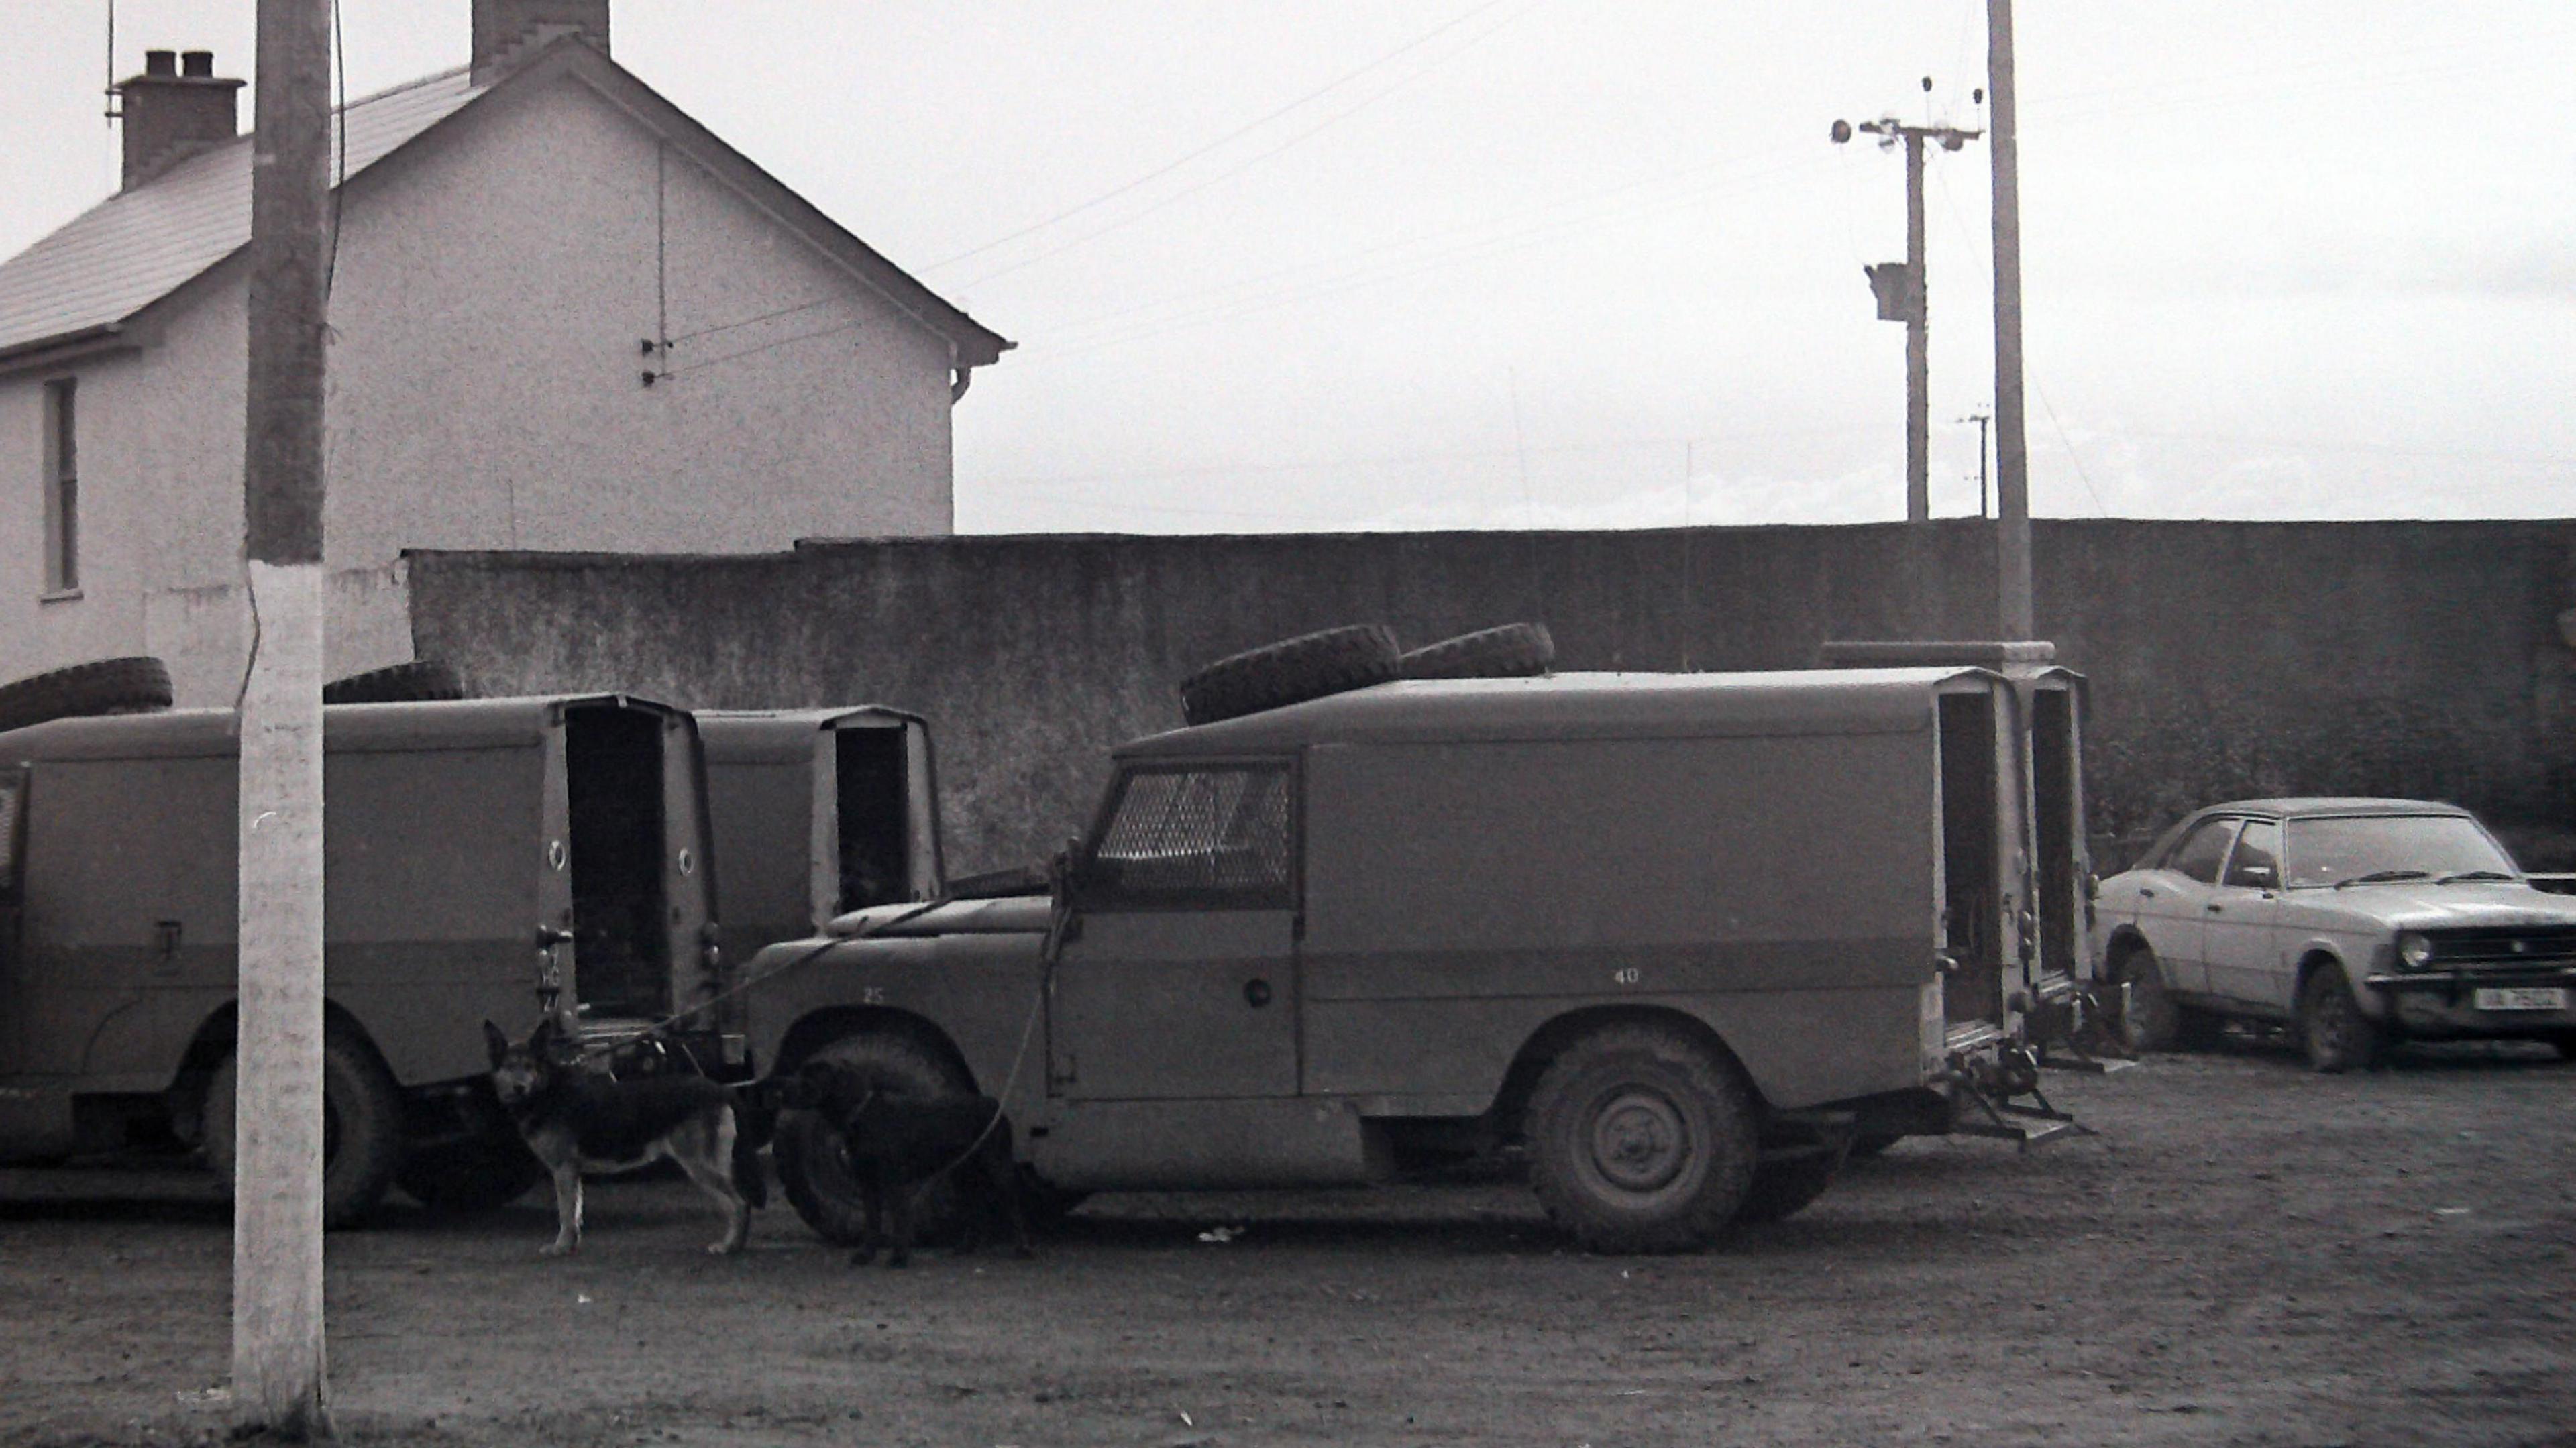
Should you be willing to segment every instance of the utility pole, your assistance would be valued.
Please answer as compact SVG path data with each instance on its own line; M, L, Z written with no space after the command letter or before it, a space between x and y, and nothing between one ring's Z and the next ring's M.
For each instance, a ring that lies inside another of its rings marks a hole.
M232 1387L237 1428L295 1442L332 1436L326 1401L322 1275L324 1133L322 648L323 434L332 0L257 0L245 442L245 571L252 616L251 653L240 712L239 953Z
M1911 523L1929 520L1928 447L1928 326L1924 210L1925 142L1930 139L1953 153L1981 133L1944 126L1903 124L1891 116L1856 125L1837 119L1829 133L1836 144L1846 143L1856 131L1881 136L1883 145L1903 144L1906 161L1907 211L1907 258L1902 264L1880 264L1863 268L1877 297L1881 320L1903 320L1907 325L1907 518ZM1922 83L1927 93L1933 84L1928 76Z
M2034 632L2031 544L2024 417L2015 86L2011 0L1988 0L1993 242L1997 504L1997 590L2002 637L2027 640Z
M1988 439L1992 415L1990 411L1982 409L1956 421L1976 424L1979 429L1979 448L1977 481L1979 485L1979 518L1983 521L1988 515L1989 484L1988 463Z

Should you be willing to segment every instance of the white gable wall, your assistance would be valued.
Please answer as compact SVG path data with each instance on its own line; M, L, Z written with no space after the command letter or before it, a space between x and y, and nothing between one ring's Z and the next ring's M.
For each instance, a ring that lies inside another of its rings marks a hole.
M672 148L664 158L656 228L656 139L578 79L492 95L349 185L335 282L327 425L327 560L335 575L330 672L345 673L409 657L407 607L396 557L404 547L685 552L775 551L801 536L947 533L952 517L947 344ZM141 353L0 379L0 679L102 656L163 652L187 702L227 702L244 647L238 599L246 271L238 257L157 307ZM42 382L79 376L83 589L79 599L42 601ZM647 389L640 347L666 305L675 375Z

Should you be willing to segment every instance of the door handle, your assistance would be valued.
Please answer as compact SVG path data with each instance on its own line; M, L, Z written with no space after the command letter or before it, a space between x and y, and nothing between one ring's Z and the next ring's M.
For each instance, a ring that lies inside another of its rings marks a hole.
M1248 1005L1256 1009L1264 1007L1272 1000L1272 988L1265 979L1255 978L1246 983L1243 990L1244 997Z
M2213 914L2218 914L2223 913L2223 906L2218 903L2210 903L2204 906L2206 913Z
M2151 888L2142 886L2139 891L2141 898L2156 898L2156 892Z

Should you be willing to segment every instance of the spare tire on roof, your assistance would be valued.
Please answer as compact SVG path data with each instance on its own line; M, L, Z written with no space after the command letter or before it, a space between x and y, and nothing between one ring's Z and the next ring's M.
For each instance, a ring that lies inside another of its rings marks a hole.
M1370 624L1331 629L1296 637L1223 658L1189 675L1180 685L1184 717L1190 725L1206 724L1390 681L1398 677L1398 648L1392 631L1382 625Z
M437 660L422 660L371 670L326 683L321 693L324 704L380 703L463 699L465 694L459 674L449 663Z
M1534 677L1549 672L1555 657L1552 637L1543 623L1513 623L1453 637L1402 654L1398 662L1405 679L1456 679Z
M61 718L148 711L168 708L174 699L168 669L161 659L147 656L130 656L96 661L40 673L0 687L0 730L14 729Z

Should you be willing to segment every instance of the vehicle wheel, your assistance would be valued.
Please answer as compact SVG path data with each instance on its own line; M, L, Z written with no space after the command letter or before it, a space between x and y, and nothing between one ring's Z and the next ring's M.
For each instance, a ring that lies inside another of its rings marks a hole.
M1400 676L1407 679L1455 679L1533 677L1547 673L1556 657L1551 634L1542 623L1515 623L1456 636L1399 655Z
M1857 1143L1847 1135L1835 1141L1809 1141L1786 1152L1765 1155L1757 1163L1747 1194L1735 1217L1736 1223L1758 1225L1780 1221L1795 1213L1823 1194L1836 1178Z
M321 693L324 704L342 704L453 700L466 697L458 672L447 662L436 660L421 660L371 670L326 683Z
M2122 959L2118 979L2128 987L2126 1008L2120 1023L2120 1040L2133 1051L2160 1052L2176 1050L2182 1033L2182 1009L2172 1000L2166 989L2160 963L2152 950L2142 944Z
M1748 1091L1728 1065L1671 1028L1617 1025L1597 1031L1568 1048L1543 1074L1529 1101L1528 1129L1533 1187L1552 1220L1589 1250L1608 1252L1673 1252L1706 1246L1718 1239L1743 1206L1754 1177L1758 1150L1754 1108Z
M323 1049L324 1137L323 1215L326 1228L355 1224L379 1204L399 1168L402 1154L403 1107L399 1088L369 1047L335 1027L326 1029ZM209 1083L204 1108L203 1139L208 1164L229 1192L236 1173L237 1058L229 1052Z
M841 1247L867 1244L868 1192L851 1170L838 1126L811 1110L796 1109L781 1112L773 1139L774 1160L782 1189L801 1219L826 1241ZM810 1056L872 1071L882 1080L900 1084L901 1093L928 1097L969 1094L971 1087L946 1061L914 1040L890 1031L862 1031L831 1042ZM923 1191L915 1207L916 1234L922 1241L935 1243L953 1236L959 1214L954 1185L943 1179Z
M1868 1159L1880 1155L1903 1138L1900 1133L1872 1133L1856 1134L1851 1143L1848 1155L1850 1159Z
M171 706L173 695L168 669L160 659L144 655L101 660L41 673L0 686L0 730L15 729L62 718L159 710Z
M399 1188L434 1214L467 1215L491 1211L517 1200L546 1176L544 1168L515 1135L505 1139L475 1139L407 1153L394 1181Z
M1033 1226L1051 1227L1061 1223L1092 1194L1087 1191L1067 1190L1053 1185L1022 1163L1017 1175L1024 1212Z
M2550 1042L2561 1060L2576 1061L2576 1034L2563 1034L2552 1038Z
M2310 1064L2319 1072L2332 1073L2368 1068L2377 1063L2386 1049L2386 1030L2363 1014L2339 967L2328 965L2315 970L2300 991L2298 1021L2300 1037Z
M1382 625L1359 625L1307 634L1220 659L1188 676L1180 685L1184 718L1191 725L1207 724L1393 680L1398 677L1398 651L1393 633Z

